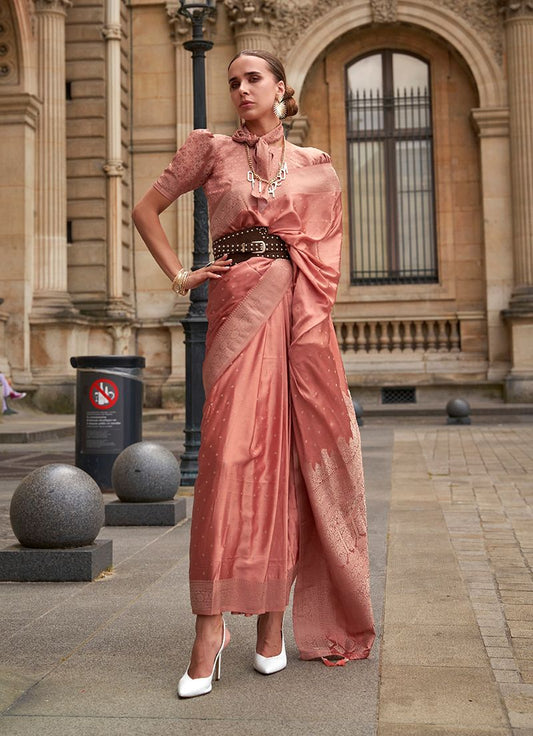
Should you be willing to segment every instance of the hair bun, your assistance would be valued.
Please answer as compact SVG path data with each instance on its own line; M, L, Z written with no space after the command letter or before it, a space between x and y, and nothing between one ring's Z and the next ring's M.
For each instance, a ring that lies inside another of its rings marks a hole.
M285 92L283 99L286 105L287 113L287 117L291 117L295 116L298 112L298 106L294 98L295 90L291 87L286 85Z

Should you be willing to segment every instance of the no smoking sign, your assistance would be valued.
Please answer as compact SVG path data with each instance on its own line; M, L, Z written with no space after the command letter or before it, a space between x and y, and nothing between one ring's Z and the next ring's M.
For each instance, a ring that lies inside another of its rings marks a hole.
M119 391L117 386L111 379L98 379L92 383L89 390L89 396L91 403L96 409L103 410L109 409L115 405L119 396Z

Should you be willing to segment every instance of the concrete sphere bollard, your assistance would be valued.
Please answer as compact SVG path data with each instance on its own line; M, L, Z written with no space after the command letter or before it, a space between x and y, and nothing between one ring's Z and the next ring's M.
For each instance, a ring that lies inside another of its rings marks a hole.
M124 449L116 459L112 469L112 483L114 491L121 501L130 502L145 502L167 501L173 499L179 488L181 477L179 463L170 450L156 443L148 441L143 441L131 445Z
M77 467L65 464L49 464L36 469L23 479L14 492L10 506L10 519L14 534L23 546L34 548L70 548L91 545L94 541L104 523L104 503L102 494L98 485L87 473Z
M446 408L448 416L447 424L471 424L470 415L470 411L471 411L469 403L465 400L460 398L456 398L448 401Z

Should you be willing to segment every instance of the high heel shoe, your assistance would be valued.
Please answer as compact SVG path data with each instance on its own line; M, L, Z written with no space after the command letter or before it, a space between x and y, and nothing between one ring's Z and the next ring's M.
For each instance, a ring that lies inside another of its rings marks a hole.
M282 645L280 654L270 657L266 657L255 652L254 657L254 669L262 674L266 675L273 674L282 670L287 666L287 660L283 630L281 633L282 641Z
M188 667L186 672L181 678L178 684L178 688L177 693L180 698L189 698L209 693L212 689L213 676L218 681L221 676L221 655L225 644L226 636L226 628L224 619L222 619L223 625L223 632L222 643L215 658L212 672L210 676L198 678L191 678L188 673Z

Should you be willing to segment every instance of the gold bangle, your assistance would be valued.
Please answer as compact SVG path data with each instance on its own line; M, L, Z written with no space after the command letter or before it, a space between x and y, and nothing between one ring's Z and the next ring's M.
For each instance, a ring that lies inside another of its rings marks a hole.
M180 295L185 296L189 289L185 288L185 283L187 279L191 272L183 268L179 270L172 282L172 290Z

